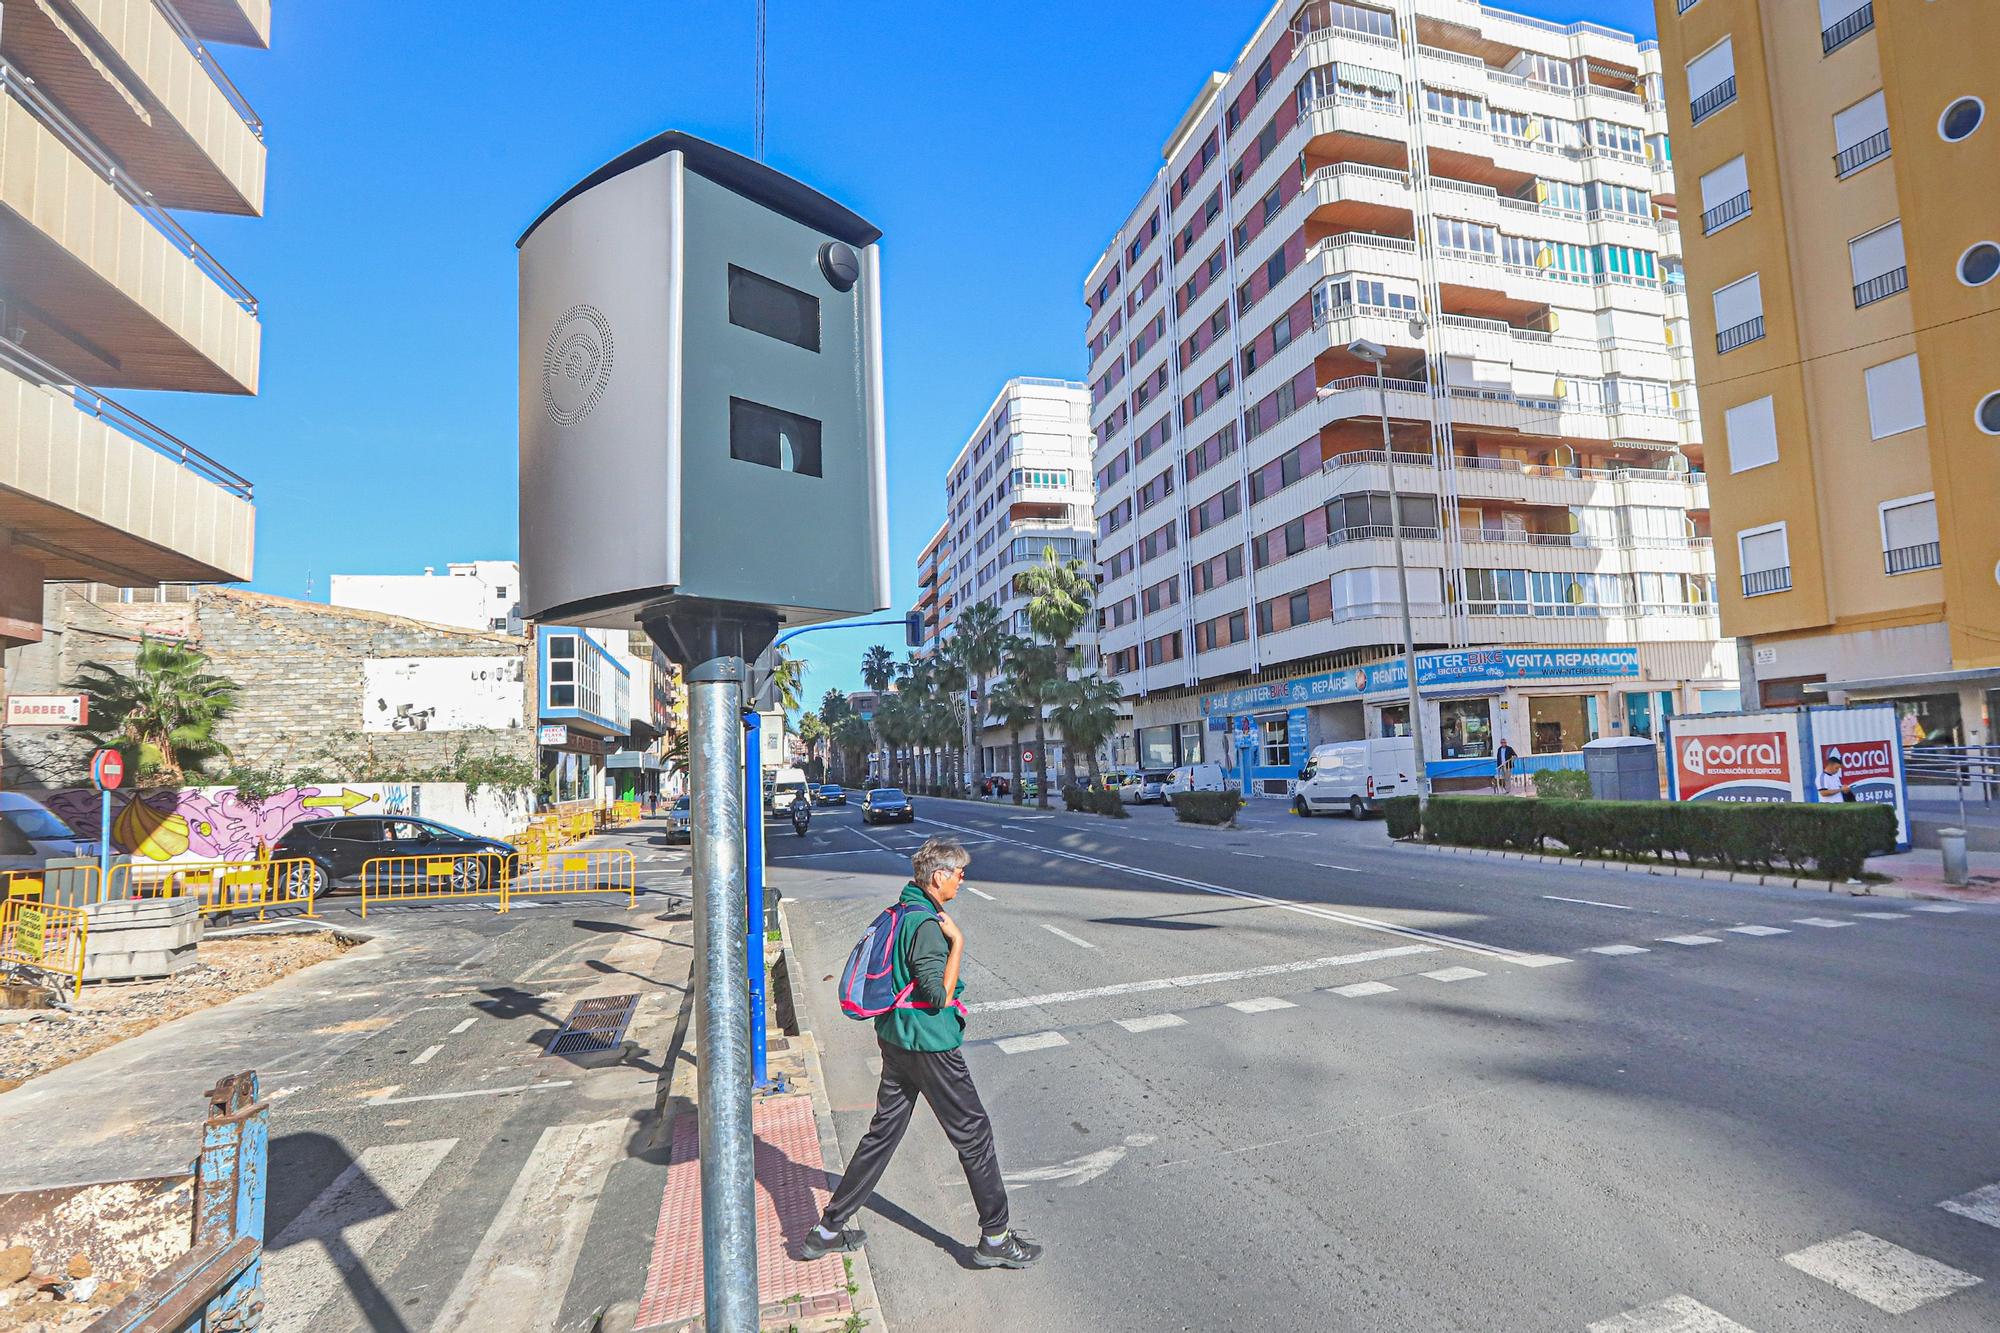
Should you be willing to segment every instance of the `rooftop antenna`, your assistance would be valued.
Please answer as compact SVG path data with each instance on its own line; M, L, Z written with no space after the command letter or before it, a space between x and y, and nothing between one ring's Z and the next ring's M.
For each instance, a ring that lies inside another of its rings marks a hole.
M754 155L759 162L766 158L766 101L767 85L766 60L768 21L767 0L755 0L755 49L753 99L753 127Z

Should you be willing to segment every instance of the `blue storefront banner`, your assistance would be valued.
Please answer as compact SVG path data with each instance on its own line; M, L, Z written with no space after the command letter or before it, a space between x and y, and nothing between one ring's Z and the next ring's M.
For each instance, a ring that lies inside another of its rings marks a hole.
M1637 678L1640 673L1637 647L1587 647L1579 648L1476 649L1432 652L1417 655L1419 688L1488 682L1507 684L1590 678ZM1380 692L1407 688L1407 673L1402 659L1279 682L1249 686L1201 697L1202 712L1207 716L1226 715L1286 705L1300 706L1350 699Z

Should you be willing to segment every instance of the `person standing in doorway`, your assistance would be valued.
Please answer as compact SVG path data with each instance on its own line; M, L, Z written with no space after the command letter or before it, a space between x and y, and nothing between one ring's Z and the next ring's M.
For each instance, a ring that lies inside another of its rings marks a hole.
M913 854L913 878L898 901L909 910L901 918L891 959L896 990L911 987L912 1007L896 1007L875 1019L882 1064L876 1112L819 1221L803 1241L802 1256L809 1261L831 1252L858 1250L866 1233L846 1225L877 1185L907 1128L918 1096L928 1104L957 1152L979 1214L980 1235L971 1258L984 1268L1025 1268L1041 1257L1044 1248L1010 1226L1009 1206L989 1120L962 1054L964 1023L960 974L966 946L962 930L944 911L964 883L970 854L954 838L932 837Z
M1507 794L1511 793L1514 768L1519 755L1508 740L1501 739L1495 751L1495 791L1500 794Z

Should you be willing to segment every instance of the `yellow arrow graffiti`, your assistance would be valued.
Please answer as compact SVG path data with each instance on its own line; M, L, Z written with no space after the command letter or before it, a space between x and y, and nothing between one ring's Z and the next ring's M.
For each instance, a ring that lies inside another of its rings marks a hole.
M356 806L372 801L374 797L349 788L344 790L337 796L313 796L303 798L301 804L309 808L324 808L337 807L350 814Z

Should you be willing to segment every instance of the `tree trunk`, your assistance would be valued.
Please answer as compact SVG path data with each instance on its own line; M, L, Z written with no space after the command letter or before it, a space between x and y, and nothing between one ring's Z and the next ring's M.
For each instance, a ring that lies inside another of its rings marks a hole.
M1035 721L1035 747L1034 760L1037 783L1037 809L1048 810L1046 735L1044 719L1038 703Z
M986 778L982 725L986 692L986 678L982 672L974 681L975 695L967 699L967 729L969 764L972 773L971 790L977 796Z
M1018 807L1022 804L1021 743L1021 734L1018 728L1010 730L1011 740L1011 760L1012 776L1010 784L1010 792L1012 804Z
M1092 747L1087 753L1087 764L1091 787L1100 787L1102 775L1096 748Z

